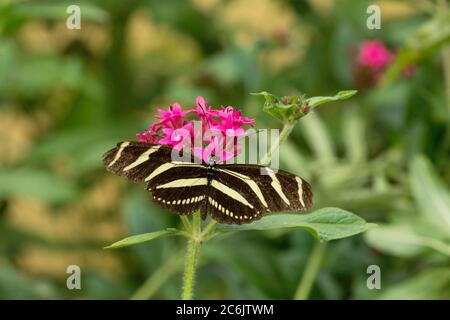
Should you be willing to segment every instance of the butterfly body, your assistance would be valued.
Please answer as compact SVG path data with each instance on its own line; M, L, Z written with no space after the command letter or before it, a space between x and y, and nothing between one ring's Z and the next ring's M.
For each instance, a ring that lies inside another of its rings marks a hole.
M203 218L209 215L218 222L232 224L238 224L249 223L260 218L267 213L283 211L304 211L312 206L312 193L309 184L301 178L283 170L274 171L270 168L258 165L244 164L219 164L213 156L208 163L197 161L193 158L188 161L172 161L172 148L143 142L125 142L118 143L116 148L110 150L104 154L103 159L106 168L113 173L123 176L135 182L143 181L147 183L147 190L152 193L153 200L162 207L180 215L187 215L199 210Z

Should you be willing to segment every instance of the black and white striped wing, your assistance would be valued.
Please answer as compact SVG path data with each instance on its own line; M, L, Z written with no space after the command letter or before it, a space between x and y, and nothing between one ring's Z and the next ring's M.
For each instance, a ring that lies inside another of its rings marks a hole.
M276 173L269 168L257 165L219 165L215 171L214 178L210 189L207 193L208 201L208 213L212 215L214 219L222 223L249 223L260 218L265 214L283 211L304 211L312 206L312 193L310 185L302 178L282 170L278 170ZM263 170L266 174L262 174Z
M182 216L200 209L204 218L209 213L217 222L239 224L251 222L260 218L267 213L283 211L301 211L310 208L312 204L312 193L309 184L301 178L282 170L275 172L266 167L255 165L218 165L212 174L210 182L208 184L208 167L203 163L171 161L172 157L172 148L143 142L130 142L126 141L118 144L116 148L109 150L103 157L104 164L108 170L116 174L126 177L134 182L143 181L147 182L147 190L152 192L153 198L159 205Z
M146 189L152 193L154 201L164 208L181 215L186 215L198 210L205 198L206 184L207 184L206 173L207 168L200 163L171 161L172 149L168 147L144 142L130 142L127 141L118 143L117 147L110 150L104 154L103 159L104 164L108 170L118 175L124 176L129 179L135 182L143 181L147 183Z

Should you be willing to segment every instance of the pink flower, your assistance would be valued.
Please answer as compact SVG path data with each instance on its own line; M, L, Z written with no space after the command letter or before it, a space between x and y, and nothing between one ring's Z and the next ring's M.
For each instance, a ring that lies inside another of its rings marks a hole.
M359 49L357 60L360 65L369 67L374 71L382 70L393 60L394 54L385 46L383 42L374 40L376 41L365 41L360 44Z
M193 127L193 121L188 122L180 128L175 129L168 127L162 129L162 133L163 137L158 142L159 144L166 145L170 145L174 148L180 150L182 149L185 139L191 139L191 131Z
M372 41L364 41L360 43L358 52L353 64L353 74L355 85L360 89L373 87L379 84L386 70L393 61L396 55L396 53L387 48L383 42L378 40L374 40ZM410 65L403 70L403 77L409 77L415 72L415 65Z
M176 149L180 150L189 142L193 152L204 161L208 163L211 156L216 156L219 162L225 161L234 157L240 152L240 147L237 143L237 137L245 135L244 125L253 125L255 121L250 118L241 116L241 112L231 106L225 107L222 106L220 110L215 110L207 104L203 97L198 96L196 100L196 104L195 108L183 111L179 103L171 104L168 110L158 109L159 115L155 117L159 119L159 121L151 125L150 129L136 135L140 141L169 145ZM193 115L197 118L189 121L187 115ZM198 121L200 125L196 126L194 121Z
M153 124L152 127L152 131L157 131L159 127L167 126L173 128L177 128L183 125L183 121L186 117L187 113L182 111L181 105L178 103L171 104L168 111L162 109L158 109L159 115L155 117L162 120Z

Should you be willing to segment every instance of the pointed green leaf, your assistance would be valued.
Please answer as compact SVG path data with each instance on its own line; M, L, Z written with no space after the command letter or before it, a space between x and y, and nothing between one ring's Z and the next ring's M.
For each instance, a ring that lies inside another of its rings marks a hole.
M135 235L125 238L104 248L107 249L115 249L129 246L138 244L152 240L158 239L164 237L178 235L182 235L181 231L174 229L166 229L168 230L158 231Z
M306 101L311 108L312 109L322 104L335 101L348 99L353 96L357 93L357 90L344 90L346 91L341 91L336 94L337 95L331 96L320 96L308 98Z
M365 231L375 225L368 223L363 219L354 214L342 209L329 207L320 209L309 214L275 214L267 216L250 224L242 225L223 225L219 227L220 230L227 231L258 230L289 229L302 229L309 232L316 238L322 241L326 241L348 237Z

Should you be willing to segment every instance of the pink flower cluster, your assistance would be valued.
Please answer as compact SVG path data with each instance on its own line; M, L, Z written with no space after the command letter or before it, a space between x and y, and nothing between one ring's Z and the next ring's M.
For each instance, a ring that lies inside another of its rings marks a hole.
M199 96L196 100L196 106L195 108L184 111L179 103L175 103L169 106L168 110L158 109L159 115L155 116L159 121L151 125L149 129L135 135L141 141L164 145L169 145L176 149L180 150L187 145L190 146L194 154L204 160L202 161L208 162L211 155L217 156L219 162L223 162L236 156L241 151L237 142L237 138L245 135L244 125L253 125L256 120L241 116L240 112L231 106L223 107L217 110L210 107L205 101L203 97ZM188 119L189 116L194 119Z
M376 85L389 65L395 58L396 54L388 48L386 46L382 41L376 40L371 41L363 41L359 46L357 56L355 60L356 74L357 81L364 86L367 85ZM405 68L402 75L406 77L413 75L415 68L414 64Z

